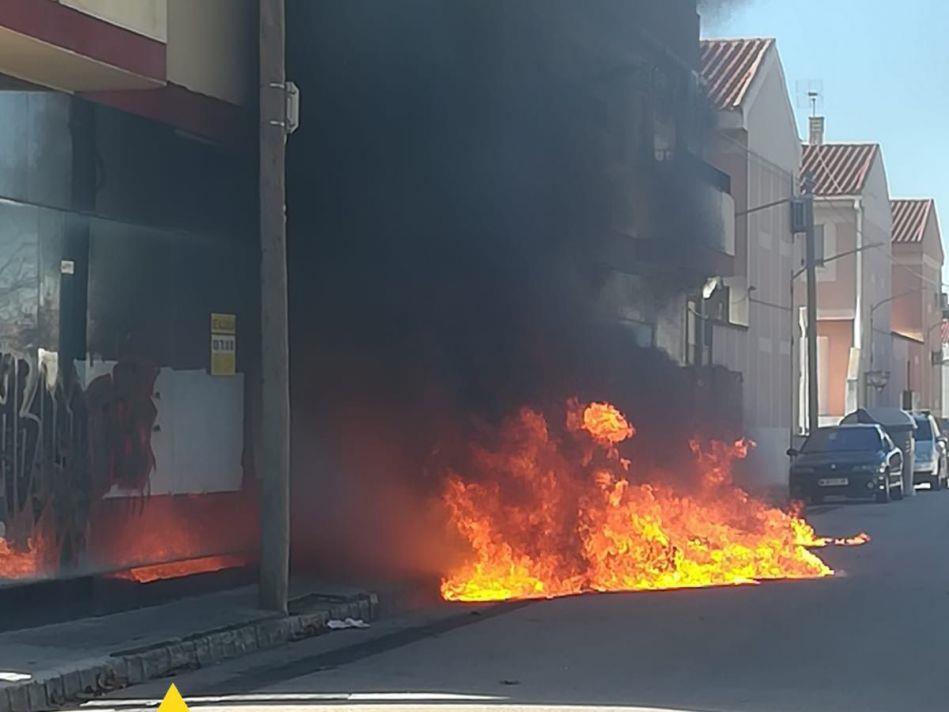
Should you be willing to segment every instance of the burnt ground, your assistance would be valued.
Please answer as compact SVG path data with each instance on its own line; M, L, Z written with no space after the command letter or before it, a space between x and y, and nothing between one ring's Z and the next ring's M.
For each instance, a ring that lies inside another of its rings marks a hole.
M738 588L589 596L477 610L422 608L385 619L368 631L348 631L307 641L217 667L179 675L174 680L185 695L253 695L222 700L214 704L286 708L288 692L303 695L294 704L328 706L365 704L388 692L387 703L411 701L410 692L443 701L452 694L489 696L495 699L464 702L470 709L497 705L634 707L669 710L945 710L949 687L949 493L920 492L913 498L890 504L827 504L812 511L811 518L821 534L842 535L867 530L874 540L865 547L827 550L822 555L840 573L832 579L774 583ZM117 693L97 704L136 705L132 700L161 697L168 679Z

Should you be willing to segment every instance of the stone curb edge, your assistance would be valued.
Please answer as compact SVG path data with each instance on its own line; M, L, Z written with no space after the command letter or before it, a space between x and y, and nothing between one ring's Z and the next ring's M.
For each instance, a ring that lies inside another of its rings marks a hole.
M26 682L0 686L0 712L45 712L67 704L173 673L179 670L195 669L331 631L325 625L331 619L358 618L368 621L376 619L379 601L375 594L363 594L324 610L260 619L227 629L168 640L146 650L83 660L73 665L43 674Z

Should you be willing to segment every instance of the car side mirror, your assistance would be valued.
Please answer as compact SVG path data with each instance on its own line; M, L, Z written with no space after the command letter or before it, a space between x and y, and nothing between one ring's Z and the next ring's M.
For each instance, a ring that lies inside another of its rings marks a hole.
M786 452L787 455L792 458L796 457L799 453L799 451L795 448L789 448Z

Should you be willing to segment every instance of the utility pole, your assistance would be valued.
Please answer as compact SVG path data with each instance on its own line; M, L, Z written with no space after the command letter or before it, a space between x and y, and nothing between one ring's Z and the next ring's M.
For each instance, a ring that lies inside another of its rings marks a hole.
M260 495L261 543L260 555L259 604L262 609L286 614L288 597L290 528L289 495L290 435L288 302L285 193L285 155L287 128L287 100L285 70L285 0L259 0L259 181L261 264L261 356Z
M808 400L808 432L815 433L819 426L817 343L817 304L815 231L813 203L813 180L807 175L804 180L804 191L806 222L806 241L805 256L807 305L806 309L807 366Z

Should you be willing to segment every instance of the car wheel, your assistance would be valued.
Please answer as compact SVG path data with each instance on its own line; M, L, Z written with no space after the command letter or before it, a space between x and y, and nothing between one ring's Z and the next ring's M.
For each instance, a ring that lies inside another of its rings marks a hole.
M893 500L902 500L904 497L904 492L902 478L896 492L892 497Z

